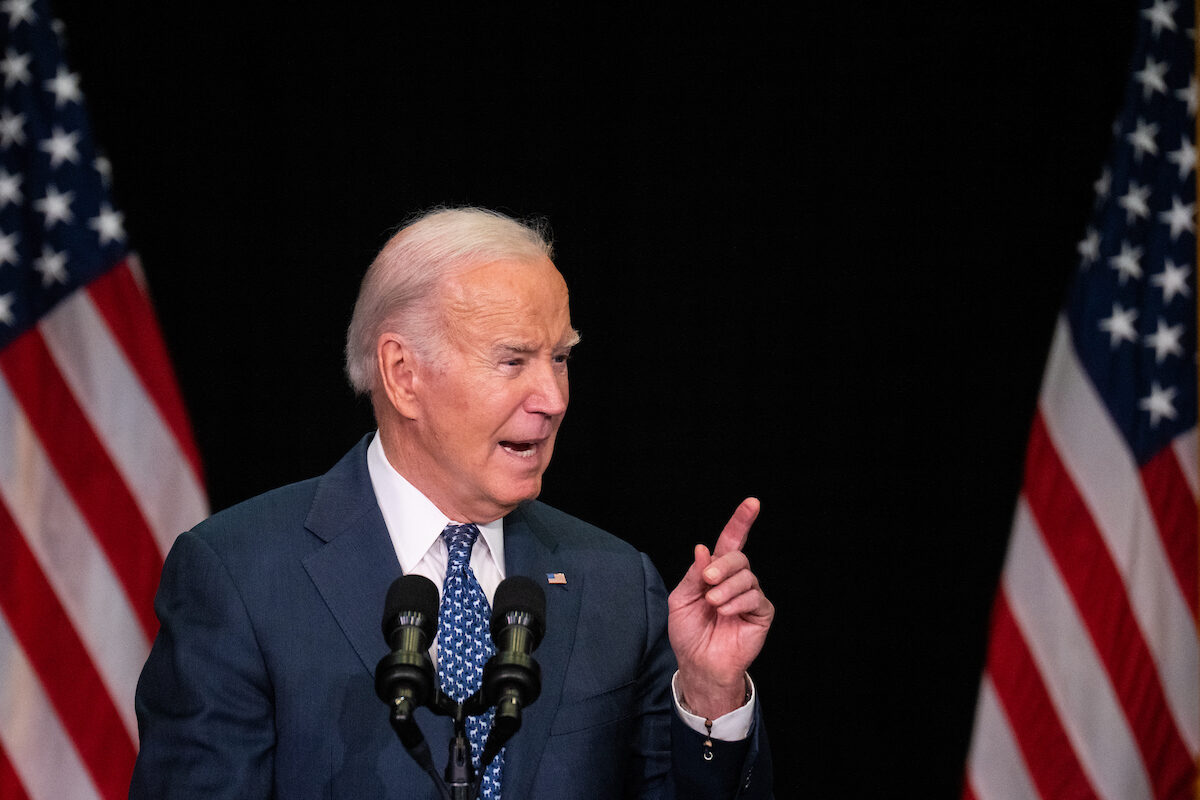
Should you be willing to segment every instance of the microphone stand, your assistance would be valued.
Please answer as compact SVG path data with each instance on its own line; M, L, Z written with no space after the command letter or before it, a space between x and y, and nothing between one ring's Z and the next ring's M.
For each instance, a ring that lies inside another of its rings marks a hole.
M475 785L475 773L471 755L471 746L466 731L466 720L467 714L465 704L453 700L439 689L435 691L435 696L429 707L436 714L452 717L454 727L454 733L449 743L449 753L445 771L445 781L436 781L447 789L445 796L449 800L475 800L477 789Z
M449 755L445 771L445 781L435 780L435 784L445 787L449 792L443 796L450 800L477 800L484 774L499 751L501 743L493 746L493 740L496 736L495 731L489 734L478 771L474 767L471 755L471 745L466 732L466 717L480 715L491 707L480 690L462 702L454 701L439 689L429 706L435 714L451 717L454 724L454 733L449 744ZM502 739L511 737L511 732Z

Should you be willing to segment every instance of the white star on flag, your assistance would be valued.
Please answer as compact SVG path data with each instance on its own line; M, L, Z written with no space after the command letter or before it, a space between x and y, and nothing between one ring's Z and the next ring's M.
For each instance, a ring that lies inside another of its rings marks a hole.
M1173 163L1179 164L1179 176L1180 180L1185 179L1190 172L1195 168L1196 163L1197 151L1189 139L1186 136L1181 139L1180 149L1171 151L1167 155L1167 159Z
M1156 382L1152 382L1151 395L1139 400L1139 409L1150 412L1150 421L1151 427L1156 427L1162 418L1175 419L1176 413L1173 403L1177 390L1172 387L1164 389Z
M1094 228L1088 227L1085 238L1077 244L1077 251L1081 257L1083 267L1088 267L1099 259L1100 255L1100 233Z
M1187 86L1176 91L1175 96L1186 103L1189 116L1194 117L1196 113L1198 104L1200 104L1200 84L1193 75Z
M68 278L66 268L67 254L63 252L56 252L48 245L44 245L42 255L34 261L34 267L42 276L42 287L47 287L55 283L67 284Z
M1185 297L1190 296L1190 290L1187 284L1187 278L1191 271L1189 267L1183 265L1177 266L1169 259L1165 259L1163 272L1153 274L1150 279L1151 284L1163 290L1163 304L1169 303L1177 296Z
M1137 334L1134 323L1138 315L1138 310L1134 308L1126 310L1118 303L1114 303L1111 317L1100 319L1099 324L1100 329L1109 333L1110 337L1110 347L1115 350L1122 341L1136 342Z
M45 197L34 202L35 209L42 213L45 217L45 227L50 230L57 222L70 223L74 218L70 206L73 199L73 192L69 191L64 193L59 192L53 185L48 185Z
M63 65L59 65L56 75L53 79L44 82L44 87L55 95L55 107L60 107L69 102L78 103L82 101L82 93L80 89L78 74L72 73Z
M1159 214L1159 220L1169 225L1171 233L1171 239L1176 240L1183 231L1195 232L1195 204L1183 204L1177 196L1172 198L1172 208Z
M6 108L0 111L0 147L8 148L15 144L20 145L25 142L24 125L24 114L14 114L10 109Z
M1156 332L1145 337L1146 346L1154 348L1156 363L1162 363L1168 355L1183 356L1183 351L1180 340L1184 330L1184 325L1169 326L1163 318L1158 319Z
M1127 193L1118 199L1118 204L1127 211L1127 224L1132 224L1136 218L1147 218L1150 212L1148 201L1151 191L1150 186L1142 186L1131 180Z
M94 166L101 176L103 183L107 186L111 185L112 179L112 169L111 162L105 156L99 155L94 159Z
M1154 0L1153 6L1141 12L1142 16L1150 21L1154 36L1158 37L1163 29L1175 32L1176 26L1173 15L1177 7L1177 3L1172 0Z
M1168 64L1164 62L1157 62L1151 57L1147 57L1146 65L1142 70L1134 74L1134 78L1143 85L1143 94L1146 99L1150 98L1154 92L1166 93L1167 87L1165 80L1165 76L1168 70Z
M1140 261L1142 255L1142 248L1132 246L1127 242L1121 242L1121 252L1109 259L1110 265L1119 272L1119 284L1124 285L1129 277L1139 279L1143 276Z
M9 30L15 29L21 22L32 23L36 20L36 16L32 8L33 4L33 0L7 0L0 6L0 10L9 16Z
M61 127L55 126L51 136L40 144L40 149L50 154L51 168L57 168L65 161L76 163L80 157L77 147L80 138L80 134L77 130L70 133L65 132Z
M115 241L123 241L125 237L123 226L123 213L115 211L106 203L101 206L100 214L89 221L89 226L99 234L100 245L104 246Z
M29 68L31 57L27 54L21 54L11 48L7 48L5 57L0 63L0 70L5 76L5 88L10 89L17 85L29 83L31 79Z
M23 200L23 196L20 187L23 177L19 174L13 175L8 173L6 169L0 168L0 209L2 209L11 203L19 206Z
M1157 155L1158 149L1155 139L1159 126L1153 123L1146 123L1143 119L1138 119L1134 131L1125 136L1134 149L1135 160L1140 162L1144 154Z

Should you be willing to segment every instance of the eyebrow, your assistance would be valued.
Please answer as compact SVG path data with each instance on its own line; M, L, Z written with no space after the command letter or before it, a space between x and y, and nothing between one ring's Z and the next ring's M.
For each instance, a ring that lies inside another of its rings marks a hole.
M496 348L498 352L524 355L537 352L540 348L534 345L526 343L499 343ZM578 331L572 330L570 334L560 343L555 345L553 349L571 349L581 341L581 337Z

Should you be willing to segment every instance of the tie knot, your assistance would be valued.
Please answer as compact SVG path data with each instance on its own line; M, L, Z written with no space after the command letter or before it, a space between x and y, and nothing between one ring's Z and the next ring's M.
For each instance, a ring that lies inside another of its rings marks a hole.
M471 549L479 534L477 526L473 524L459 525L446 525L441 535L445 540L448 552L448 567L462 568L469 565Z

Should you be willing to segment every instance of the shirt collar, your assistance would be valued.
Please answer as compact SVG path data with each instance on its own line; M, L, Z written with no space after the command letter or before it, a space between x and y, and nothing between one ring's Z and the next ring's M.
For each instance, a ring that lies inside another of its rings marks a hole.
M368 470L374 492L403 572L408 574L433 546L439 542L442 530L452 521L393 467L384 452L381 437L377 431L368 448L367 459ZM477 524L481 537L502 575L504 571L503 518L486 523Z

